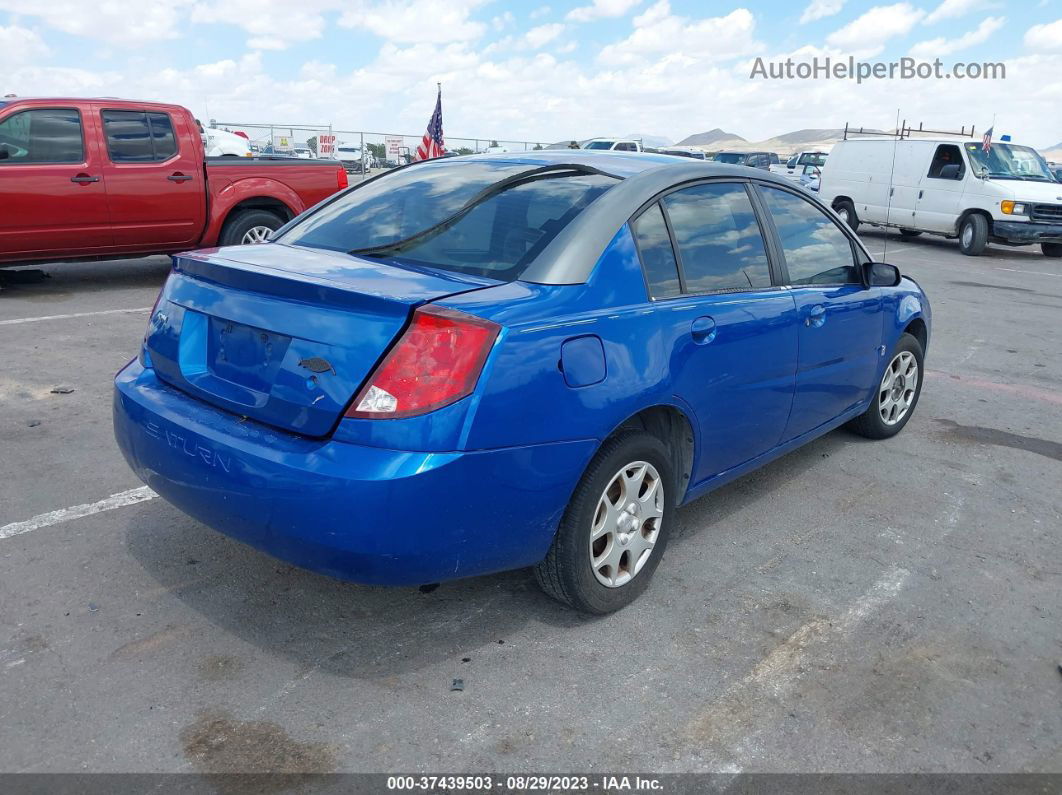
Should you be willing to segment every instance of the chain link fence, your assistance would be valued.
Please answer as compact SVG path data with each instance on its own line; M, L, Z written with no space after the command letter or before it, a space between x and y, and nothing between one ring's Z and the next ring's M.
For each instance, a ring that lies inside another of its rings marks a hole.
M423 133L415 134L386 133L335 129L332 125L312 124L250 124L212 120L208 123L211 128L246 134L253 153L263 156L294 157L327 157L341 160L350 172L365 175L375 170L389 168L409 162L415 155L416 149L422 141ZM550 144L546 142L512 140L488 137L472 138L446 135L445 142L447 151L457 154L469 154L485 152L522 152L547 148Z

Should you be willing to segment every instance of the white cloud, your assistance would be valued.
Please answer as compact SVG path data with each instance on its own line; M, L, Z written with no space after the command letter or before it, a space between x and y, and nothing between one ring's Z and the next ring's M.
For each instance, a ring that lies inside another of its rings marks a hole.
M549 5L544 5L536 8L529 13L529 18L533 20L546 16L550 13L552 9Z
M813 0L805 9L800 18L800 24L804 24L813 21L835 15L841 11L845 3L845 0Z
M634 31L627 39L604 47L598 57L602 63L619 65L645 61L658 56L670 61L684 63L688 65L732 59L757 52L762 46L754 39L755 19L747 9L738 9L723 17L710 17L698 20L672 15L668 0L660 0L634 19Z
M524 37L526 44L533 49L537 49L554 40L564 32L566 25L559 23L548 23L528 30Z
M917 43L911 49L909 54L913 57L925 60L930 60L947 56L972 46L983 43L996 31L1005 24L1005 17L988 17L975 29L955 39L948 39L941 37Z
M843 27L827 36L826 43L860 57L870 57L882 51L886 41L891 38L908 34L925 15L923 10L917 9L907 2L886 6L876 6Z
M12 68L19 65L32 63L36 59L42 58L49 53L49 49L37 33L31 30L17 26L11 26L7 27L0 25L0 66L7 68Z
M574 22L588 22L597 19L623 16L633 8L640 4L641 0L593 0L591 5L578 7L570 11L567 15L567 19Z
M390 41L405 43L441 43L476 40L484 34L486 27L483 23L470 19L471 12L489 0L387 0L383 2L344 4L346 8L339 21L340 26L351 28L366 28L377 35Z
M1026 46L1032 49L1045 51L1052 50L1062 50L1062 18L1051 23L1035 25L1028 30L1023 38Z
M925 19L926 24L933 24L942 20L960 17L969 12L985 6L989 4L989 0L943 0Z
M191 0L151 0L139 3L89 2L82 0L0 0L0 10L23 16L39 19L48 26L68 34L83 36L97 42L119 43L126 45L139 45L163 39L172 39L178 35L178 21L181 10L190 4Z

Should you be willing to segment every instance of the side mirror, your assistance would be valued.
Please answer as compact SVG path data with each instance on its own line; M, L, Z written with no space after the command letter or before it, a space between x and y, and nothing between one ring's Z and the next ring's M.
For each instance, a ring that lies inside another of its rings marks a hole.
M864 284L869 287L874 286L886 286L891 287L899 285L901 280L901 275L899 270L896 266L884 263L868 262L863 264L863 270Z

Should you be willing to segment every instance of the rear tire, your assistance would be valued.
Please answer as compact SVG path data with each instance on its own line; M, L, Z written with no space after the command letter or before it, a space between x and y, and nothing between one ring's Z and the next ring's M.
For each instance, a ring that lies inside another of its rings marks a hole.
M921 235L922 231L918 230L908 229L900 229L900 234L902 238L908 239L917 237Z
M240 210L227 219L219 237L218 246L233 246L261 242L265 242L269 235L284 224L283 218L270 211L259 209Z
M987 246L989 231L989 225L987 219L982 215L975 213L968 216L963 222L959 231L960 249L963 254L969 256L978 256L982 254Z
M857 231L860 223L853 204L847 200L841 200L835 204L834 209L838 215L849 227L853 232Z
M869 439L884 439L898 434L908 422L915 411L924 379L924 352L918 339L909 333L903 333L891 354L887 366L866 412L848 423L847 427L854 432ZM911 388L912 375L915 384Z
M658 438L642 431L625 431L606 441L589 464L573 494L546 558L535 567L536 580L548 595L579 610L595 614L607 614L628 605L644 591L663 556L674 518L677 489L670 456L664 444Z
M1041 247L1043 255L1050 258L1058 258L1062 257L1062 244L1056 243L1042 243Z

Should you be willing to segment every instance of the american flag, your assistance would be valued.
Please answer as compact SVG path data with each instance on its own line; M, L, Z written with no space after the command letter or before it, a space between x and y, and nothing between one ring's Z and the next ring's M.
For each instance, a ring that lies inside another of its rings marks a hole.
M984 134L982 144L982 148L983 152L987 153L990 151L991 147L992 138L994 127L990 127Z
M426 160L441 157L444 153L444 142L442 120L441 97L441 87L440 87L434 112L431 117L421 143L417 148L415 160Z

